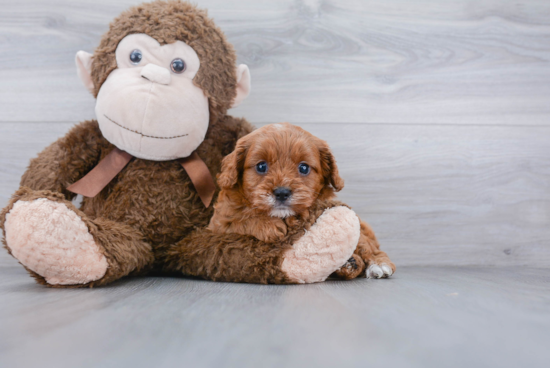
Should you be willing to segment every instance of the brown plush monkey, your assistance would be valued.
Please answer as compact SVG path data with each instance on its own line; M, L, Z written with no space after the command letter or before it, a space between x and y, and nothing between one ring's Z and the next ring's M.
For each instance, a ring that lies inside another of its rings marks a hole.
M359 221L352 211L343 207L323 214L307 233L293 243L268 244L251 237L234 234L215 234L205 229L213 213L210 203L217 193L212 177L219 173L222 158L233 150L237 140L253 129L247 121L227 116L227 110L247 97L250 87L250 76L247 66L235 67L236 57L233 48L205 12L183 1L157 1L131 8L113 21L93 56L81 51L76 58L78 73L82 81L97 99L96 120L80 123L33 159L21 181L21 186L0 215L5 247L41 284L56 287L89 287L103 285L127 275L143 274L152 270L196 276L214 280L266 283L294 283L322 281L346 262L353 252L359 236ZM81 208L76 208L71 202L77 193L85 195ZM332 236L326 240L327 230Z

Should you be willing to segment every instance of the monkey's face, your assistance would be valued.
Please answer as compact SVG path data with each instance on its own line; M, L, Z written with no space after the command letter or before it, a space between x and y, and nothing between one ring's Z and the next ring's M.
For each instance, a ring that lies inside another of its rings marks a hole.
M162 161L188 157L204 140L210 121L218 120L224 116L229 108L239 105L250 93L250 75L248 67L242 64L236 67L236 56L233 48L227 41L223 33L208 16L206 12L185 1L154 1L130 8L113 21L93 55L81 50L76 55L77 73L85 86L97 98L96 113L100 128L105 138L119 148L139 158Z
M146 34L131 34L122 39L116 50L117 69L113 70L102 85L97 96L96 115L102 133L107 140L119 148L139 158L154 160L167 160L189 156L203 141L209 125L209 113L208 100L201 88L193 84L193 80L200 67L200 62L195 50L182 41L161 46L156 40Z

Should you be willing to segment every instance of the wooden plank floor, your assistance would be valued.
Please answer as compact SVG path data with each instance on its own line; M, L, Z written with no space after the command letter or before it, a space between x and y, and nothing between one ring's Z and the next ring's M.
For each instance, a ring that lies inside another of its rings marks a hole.
M360 123L509 124L548 125L550 85L550 24L550 3L546 0L482 0L474 2L463 0L434 1L430 0L332 0L328 1L312 0L198 0L198 5L207 8L236 48L240 61L251 66L253 90L249 100L234 112L258 123L288 121L296 123ZM93 100L77 80L73 61L75 53L81 49L92 52L110 21L124 9L141 0L0 0L0 52L0 121L77 121L93 117Z
M395 367L547 367L550 356L550 141L550 2L546 0L413 0L239 0L197 0L199 6L206 7L235 46L240 62L251 66L253 91L249 99L231 113L259 125L282 121L294 122L331 143L347 186L339 196L373 226L383 246L399 267L391 281L359 280L300 286L269 286L216 283L182 278L147 277L122 280L108 287L90 290L52 290L37 285L7 252L0 252L0 367L180 367L362 367L385 365ZM73 57L78 50L93 51L114 16L141 0L0 0L0 208L16 188L29 160L79 121L94 118L94 101L77 80Z
M273 286L217 283L186 279L153 277L122 280L108 287L88 290L54 290L35 285L21 268L5 267L0 278L0 366L5 367L198 367L377 367L529 367L546 368L550 357L550 269L458 268L403 268L391 280L358 280L298 286Z

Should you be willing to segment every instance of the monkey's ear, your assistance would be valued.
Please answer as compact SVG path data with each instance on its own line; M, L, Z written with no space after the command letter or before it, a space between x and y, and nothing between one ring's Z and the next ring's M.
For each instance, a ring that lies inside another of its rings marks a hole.
M94 89L94 85L92 80L91 73L92 59L93 55L84 51L78 51L76 55L75 60L77 68L77 73L84 86L93 94Z
M242 64L237 67L237 84L236 91L237 93L232 105L232 108L237 106L249 95L251 88L251 77L249 69L247 65Z

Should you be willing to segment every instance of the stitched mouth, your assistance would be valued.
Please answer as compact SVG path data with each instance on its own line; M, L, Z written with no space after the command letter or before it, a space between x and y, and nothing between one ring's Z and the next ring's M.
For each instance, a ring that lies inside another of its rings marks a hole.
M104 117L119 127L131 132L142 136L145 137L157 139L174 139L176 138L188 136L188 134L179 135L170 137L163 137L147 135L137 131L128 128L116 122L104 114Z

